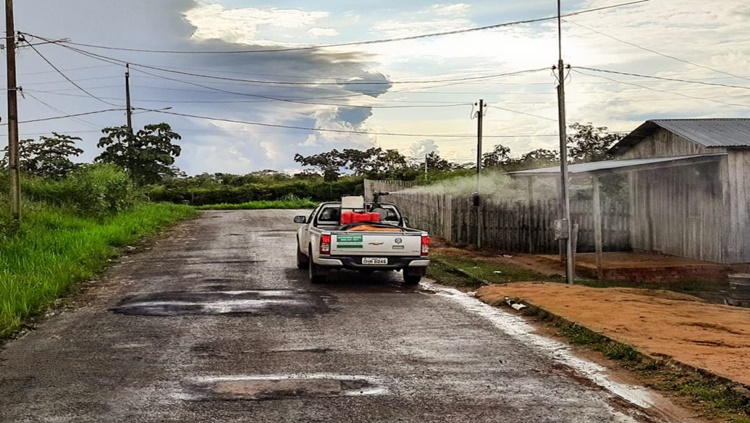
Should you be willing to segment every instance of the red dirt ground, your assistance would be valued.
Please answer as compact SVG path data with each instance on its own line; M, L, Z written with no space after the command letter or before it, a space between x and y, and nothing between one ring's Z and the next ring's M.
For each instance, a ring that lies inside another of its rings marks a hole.
M596 288L555 283L526 282L483 287L477 291L477 297L488 303L497 305L504 302L504 297L521 298L556 315L634 347L643 353L670 357L677 361L750 386L750 309L708 303L698 298L669 291L625 288Z
M750 386L750 309L717 304L725 293L720 287L727 285L726 277L727 273L748 273L749 265L730 266L703 262L658 254L605 253L603 263L604 270L617 270L624 280L667 283L682 280L703 280L712 287L711 303L696 297L664 290L621 288L599 288L532 281L483 287L477 291L477 298L494 305L505 304L504 297L521 298L547 311L632 346L649 355L670 357L677 361ZM437 240L432 251L442 254L524 267L546 275L565 275L564 267L557 255L506 254L451 247ZM595 254L578 254L576 261L576 275L583 274L588 267L596 275ZM713 280L702 279L706 275L715 275Z

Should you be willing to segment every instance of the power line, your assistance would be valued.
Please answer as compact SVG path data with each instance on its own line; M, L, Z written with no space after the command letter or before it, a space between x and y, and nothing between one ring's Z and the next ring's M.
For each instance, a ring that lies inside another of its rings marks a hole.
M651 53L677 61L708 70L718 73L745 80L750 80L750 78L738 75L689 61L670 55L635 44L610 35L572 21L565 20L565 22L573 24L593 32L617 41L637 48Z
M252 84L292 86L337 86L337 87L354 85L375 86L411 85L420 84L451 83L468 83L474 81L482 81L509 76L546 70L547 67L507 73L467 77L426 80L402 81L388 81L384 82L372 81L368 82L362 81L339 81L335 82L315 81L280 81L260 80L215 76L160 67L135 63L101 55L64 45L60 46L93 59L100 60L110 63L122 65L128 64L136 70L152 77L167 79L175 81L184 82L147 72L142 69L154 70L161 72L214 80L245 83Z
M70 118L111 112L115 111L119 111L121 112L125 110L124 108L114 108L112 109L106 109L97 111L85 112L60 116L44 118L34 119L22 121L19 121L19 123L33 123L49 121ZM6 126L8 123L0 123L0 126Z
M588 76L601 78L605 79L622 84L627 85L635 86L641 88L652 91L675 95L696 100L700 100L709 101L721 104L745 108L750 107L746 104L742 104L730 103L718 100L687 95L678 92L674 92L663 90L653 88L638 84L620 81L600 75L594 75L582 72L575 67L572 71L579 74Z
M59 113L67 114L68 113L42 100L35 96L31 93L25 91L25 95L26 95L40 103L55 111ZM96 127L96 125L76 117L72 118L82 123L91 127Z
M542 22L557 19L557 15L549 17L514 21L492 25L456 30L393 38L322 45L273 49L212 51L189 51L167 50L156 50L114 47L47 39L32 34L24 33L26 35L57 44L67 44L90 48L109 50L149 53L170 54L237 54L260 53L271 53L312 50L328 48L378 44L413 40L482 31L517 25ZM563 14L562 17L568 17L647 2L648 0L639 0L629 2Z
M717 83L713 83L702 81L681 79L679 78L672 78L655 76L645 75L634 73L616 71L577 66L575 68L597 72L639 77L657 80L695 84L728 88L734 88L746 90L750 90L750 87L746 86L741 86Z
M300 130L314 132L344 133L366 135L398 136L409 137L455 138L472 138L476 136L472 134L463 135L443 134L425 134L378 132L352 130L336 129L313 128L290 125L273 124L238 120L197 115L160 110L151 110L155 112L170 115L199 119L224 122L276 128ZM486 136L490 138L508 138L531 137L557 137L557 134L526 134L522 135L504 135Z
M118 106L118 105L107 101L100 98L92 94L72 80L43 55L32 45L27 43L28 46L35 52L50 66L59 74L74 86L91 97L105 104L112 106Z
M549 118L542 116L525 112L505 108L497 106L491 105L493 106L487 106L487 107L501 110L513 113L526 115L529 116L541 119L556 122L558 121L555 119Z

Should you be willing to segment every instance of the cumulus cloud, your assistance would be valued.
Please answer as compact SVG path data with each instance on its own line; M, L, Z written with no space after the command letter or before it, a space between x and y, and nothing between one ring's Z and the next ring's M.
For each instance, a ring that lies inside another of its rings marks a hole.
M421 158L428 154L433 153L440 154L440 150L434 139L425 139L414 142L410 145L408 150L411 158Z
M321 11L306 11L295 9L283 9L273 8L269 9L245 8L228 9L219 4L206 4L197 6L185 13L185 19L196 28L192 38L197 41L212 39L218 39L228 42L261 45L287 45L288 43L278 39L259 38L259 27L263 27L264 31L274 34L279 30L304 29L327 17L329 13Z
M375 145L413 154L439 150L442 157L456 161L474 161L476 121L469 118L470 106L480 98L505 110L491 109L484 121L485 151L496 142L511 148L514 157L536 148L556 148L557 115L556 82L550 68L557 60L557 25L545 23L400 42L329 48L305 49L311 45L426 34L552 14L548 2L398 3L388 0L374 4L329 5L323 2L296 7L263 7L253 2L178 0L107 2L91 0L27 0L16 5L16 28L27 33L108 47L88 50L112 60L96 60L54 44L38 44L38 50L96 98L76 89L31 50L19 51L19 80L28 96L20 99L20 120L37 120L69 114L97 112L91 115L21 124L21 137L34 138L54 131L82 137L83 161L98 155L95 145L103 127L124 124L124 63L131 63L131 89L135 127L166 121L182 136L183 153L176 163L189 173L228 171L242 173L265 168L294 169L293 153L308 155L336 148L367 148ZM679 2L650 2L569 17L564 24L563 57L572 67L566 81L568 122L591 122L620 131L632 130L645 120L656 117L739 116L747 110L746 90L681 82L690 80L747 86L746 70L750 64L750 41L745 32L750 23L750 7L744 0L726 0L720 8L704 0L683 0ZM605 0L585 0L576 6L578 10L610 5ZM584 67L638 74L644 77L592 72ZM532 68L544 70L507 77L493 76ZM143 110L172 107L161 115ZM410 133L419 137L362 133ZM113 46L160 52L117 50ZM668 77L679 81L657 80L646 76ZM488 76L482 80L460 81L475 76ZM297 50L246 53L289 48ZM404 81L445 81L404 84Z

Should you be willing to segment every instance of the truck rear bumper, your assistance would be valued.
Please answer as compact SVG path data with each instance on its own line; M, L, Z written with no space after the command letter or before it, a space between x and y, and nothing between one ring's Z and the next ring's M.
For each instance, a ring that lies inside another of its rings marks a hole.
M317 265L329 268L343 268L357 270L398 270L406 268L426 268L431 260L423 258L389 258L389 264L385 265L365 265L361 264L361 257L348 257L326 258L320 257Z

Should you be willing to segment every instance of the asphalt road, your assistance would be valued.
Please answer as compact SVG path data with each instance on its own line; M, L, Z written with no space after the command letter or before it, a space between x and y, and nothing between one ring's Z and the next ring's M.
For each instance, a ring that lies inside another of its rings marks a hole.
M655 422L673 419L652 404L650 392L610 382L597 366L572 358L564 347L532 334L516 316L482 305L467 295L426 282L416 287L401 287L401 274L392 272L367 275L340 271L323 284L310 285L306 272L295 268L293 218L295 211L206 212L198 219L183 223L150 247L125 256L98 280L88 284L73 306L46 319L37 328L0 350L0 422L523 422Z

